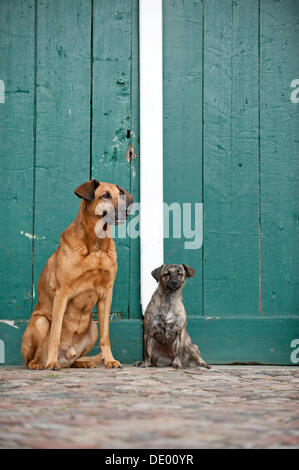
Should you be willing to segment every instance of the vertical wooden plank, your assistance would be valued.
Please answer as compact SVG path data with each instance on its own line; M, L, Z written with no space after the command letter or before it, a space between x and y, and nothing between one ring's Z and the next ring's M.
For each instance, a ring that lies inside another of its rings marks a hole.
M262 310L264 315L298 314L299 296L299 282L298 278L299 266L298 198L299 194L298 174L298 157L299 149L298 128L299 104L291 102L291 81L299 78L298 71L299 51L298 47L299 27L299 4L297 0L261 0L261 79L261 192L262 300Z
M132 0L132 15L131 13L132 31L131 45L132 51L131 84L131 127L130 140L136 153L136 158L131 160L130 164L131 168L131 192L134 198L134 201L138 203L140 200L140 145L139 110L139 0ZM136 238L130 238L130 265L129 288L130 293L129 304L129 319L142 317L140 298L140 237ZM132 216L134 218L140 214L137 210ZM138 230L139 225L135 226Z
M131 44L131 0L116 0L109 2L102 0L93 0L93 107L92 138L92 175L101 181L116 183L130 191L131 168L125 157L130 141L127 137L127 130L131 128L131 65L132 61ZM128 237L121 238L115 237L118 260L118 271L113 296L112 311L122 313L123 317L128 317L129 301L129 287L130 265L129 249L130 243ZM123 230L117 227L116 234Z
M163 89L164 111L164 201L168 204L175 202L181 204L202 202L202 5L200 1L166 0L163 3L163 62L164 72ZM196 269L196 277L188 281L184 291L185 304L189 313L198 314L202 313L202 300L201 296L202 282L202 249L187 250L184 245L186 238L173 238L171 230L173 220L169 220L170 238L164 240L164 253L165 263L185 263ZM153 153L155 150L155 144L153 135ZM194 217L192 217L192 224L194 229Z
M34 157L33 144L34 88L34 31L35 13L33 0L2 0L0 4L0 54L1 60L0 75L5 93L0 102L0 146L1 168L0 181L2 193L1 198L0 224L1 228L0 251L0 269L1 283L0 292L1 318L28 318L30 314L32 285L32 205L33 183L33 161Z
M63 0L39 1L37 15L38 22L37 43L37 133L35 219L34 262L34 280L35 290L41 272L48 258L58 246L61 233L74 218L78 210L80 202L73 192L78 185L89 179L90 165L90 137L89 133L90 115L90 32L91 17L89 2L82 0Z
M238 315L257 314L259 310L259 213L258 202L259 198L258 151L258 0L223 0L210 0L205 2L204 19L204 205L204 309L205 315Z

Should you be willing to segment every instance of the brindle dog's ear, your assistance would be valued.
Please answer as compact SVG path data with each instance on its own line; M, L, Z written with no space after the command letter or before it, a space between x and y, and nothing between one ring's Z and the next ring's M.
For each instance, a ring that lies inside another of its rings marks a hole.
M161 266L155 269L150 273L159 284L160 278L161 271L164 265L161 265Z
M95 197L95 191L99 185L100 184L98 180L94 179L84 183L75 189L74 193L79 197L83 199L88 201L92 201Z
M195 270L187 265L183 264L184 270L185 268L186 276L187 277L193 277L195 273Z

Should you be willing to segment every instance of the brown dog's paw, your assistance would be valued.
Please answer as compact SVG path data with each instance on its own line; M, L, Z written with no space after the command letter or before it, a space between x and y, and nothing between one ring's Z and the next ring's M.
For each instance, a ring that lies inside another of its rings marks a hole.
M71 367L76 368L96 368L97 366L97 364L95 362L91 361L75 361L71 366Z
M70 347L66 352L66 358L69 360L73 359L77 354L76 350L72 347Z
M60 370L60 366L58 362L53 362L55 361L48 363L46 365L46 369L53 370Z
M27 367L28 367L29 370L43 370L45 369L45 365L40 363L36 363L30 362L32 363L29 363Z
M107 360L105 361L104 359L104 364L105 368L109 369L116 368L120 368L122 367L119 361L112 359L114 360Z

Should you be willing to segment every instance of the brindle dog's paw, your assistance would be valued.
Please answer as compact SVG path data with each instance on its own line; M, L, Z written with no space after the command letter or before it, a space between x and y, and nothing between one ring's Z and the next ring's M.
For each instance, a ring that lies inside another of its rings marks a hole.
M172 363L172 367L176 369L181 368L182 366L181 361L179 360L174 360Z
M150 366L149 362L145 360L146 361L138 361L134 363L134 366L139 367L141 367L145 368L150 367Z
M150 365L148 361L141 361L139 366L145 368L151 367L150 366Z
M199 364L199 368L202 368L211 369L211 366L208 364L204 362Z
M53 362L55 361L48 363L46 365L46 369L53 370L60 370L60 366L58 362Z

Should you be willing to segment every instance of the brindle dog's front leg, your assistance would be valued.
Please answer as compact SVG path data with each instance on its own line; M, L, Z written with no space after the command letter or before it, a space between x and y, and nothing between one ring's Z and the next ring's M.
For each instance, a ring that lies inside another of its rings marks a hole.
M139 364L141 367L150 367L152 364L152 357L153 343L154 339L147 329L145 329L144 336L144 351L145 357L144 361Z
M189 355L190 360L192 360L196 362L199 366L199 367L203 367L209 369L210 369L210 367L202 358L199 350L197 346L192 343L191 339L188 335L187 339L186 339L184 351L185 352Z
M46 368L54 370L60 369L60 366L58 362L58 354L60 342L62 326L63 319L66 309L70 295L69 291L61 289L55 293L53 305L52 319L48 347L48 355L47 359Z
M174 358L171 364L176 369L181 367L182 366L181 362L182 360L182 356L184 348L186 334L185 336L185 328L183 328L177 338L177 350Z
M110 344L109 333L109 318L112 300L112 294L113 286L107 290L104 298L99 301L97 305L97 309L99 322L100 334L100 340L101 356L104 364L106 368L120 368L121 364L113 357Z
M134 365L140 367L147 367L151 366L152 351L153 345L153 339L151 335L150 337L149 331L146 327L144 330L144 360L135 362Z

